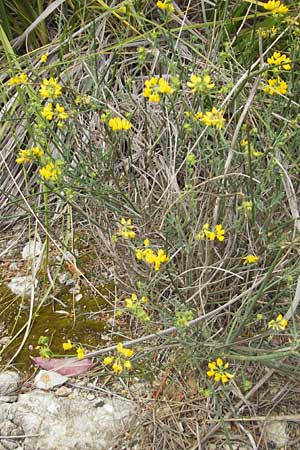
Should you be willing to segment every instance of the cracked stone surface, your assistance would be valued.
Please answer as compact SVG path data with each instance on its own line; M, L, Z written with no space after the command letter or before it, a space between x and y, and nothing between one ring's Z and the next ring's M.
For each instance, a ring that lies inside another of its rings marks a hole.
M39 450L106 450L112 446L115 439L126 428L131 427L136 419L136 408L134 403L121 398L96 397L93 401L80 396L73 398L59 397L53 392L48 392L36 389L30 392L19 394L17 402L12 403L0 402L0 436L22 437L14 439L0 439L0 450L12 450L16 449Z
M13 402L17 400L17 397L16 392L19 386L20 380L18 373L11 371L6 371L1 373L0 374L0 402Z

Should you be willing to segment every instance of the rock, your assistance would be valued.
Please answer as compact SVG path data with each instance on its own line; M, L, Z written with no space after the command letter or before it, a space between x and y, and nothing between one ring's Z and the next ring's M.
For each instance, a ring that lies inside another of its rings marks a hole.
M13 404L0 404L0 421L10 419L17 426L23 429L24 435L32 435L24 439L23 445L26 450L33 450L37 449L50 450L58 449L63 450L106 450L112 446L114 440L123 430L124 426L134 419L135 407L133 403L119 398L102 398L103 402L98 401L94 403L82 397L75 399L57 397L54 393L37 390L31 392L20 394L17 402Z
M69 388L65 386L62 386L55 391L55 395L59 397L64 397L69 396L72 392L72 388Z
M17 400L17 397L16 392L18 389L20 381L20 379L19 375L15 372L9 371L4 372L0 373L0 402L13 402Z
M31 294L32 287L36 288L39 280L35 279L33 280L31 275L27 276L19 276L13 277L8 285L8 286L14 294L20 296L24 297L26 296L30 296Z
M66 284L67 281L72 278L72 275L68 272L67 272L60 274L58 277L58 279L59 283L63 285Z
M5 336L1 338L0 339L0 345L4 346L8 344L9 343L11 338L9 336Z
M265 439L269 446L273 445L272 449L273 448L279 449L287 446L289 439L289 437L287 433L287 422L283 420L284 421L280 421L268 422L264 428L264 435Z
M18 271L19 269L18 264L16 262L12 262L9 266L9 270L12 271Z
M41 253L42 249L42 245L40 241L34 240L30 240L24 247L22 253L22 258L25 260L31 260L33 259Z
M53 389L53 387L62 385L63 384L69 380L69 378L54 371L49 371L41 369L39 372L36 376L34 380L34 384L36 388L45 390L49 390Z
M7 420L1 423L0 424L0 435L3 436L14 436L23 435L24 433L23 429L10 421ZM19 444L17 438L15 439L17 440L11 439L5 439L5 438L0 440L1 445L6 449L9 450L13 450L18 448ZM23 440L23 437L19 439Z

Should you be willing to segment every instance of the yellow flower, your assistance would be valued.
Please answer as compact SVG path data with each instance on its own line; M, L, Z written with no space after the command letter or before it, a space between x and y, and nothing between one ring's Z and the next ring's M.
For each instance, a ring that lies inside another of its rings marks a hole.
M154 264L154 268L157 272L159 270L162 263L165 263L169 261L169 256L165 254L164 250L162 249L158 249L156 258Z
M225 124L225 120L223 116L222 112L218 111L214 106L211 111L204 114L200 112L195 115L195 119L202 121L206 126L213 126L219 129L220 129L224 128Z
M203 77L197 76L194 74L192 74L188 83L187 81L187 86L190 88L192 93L199 93L206 92L210 89L211 89L215 86L214 83L211 83L211 78L209 75L205 74Z
M175 91L174 90L170 84L164 79L162 78L153 77L150 79L145 81L145 87L143 91L143 97L148 98L149 102L156 102L156 103L160 102L161 96L162 95L166 95L171 94Z
M122 131L122 130L126 131L130 129L132 125L131 124L128 120L119 118L120 117L113 117L115 118L111 118L108 123L109 127L114 131Z
M85 95L81 96L82 95L77 95L76 99L75 100L75 104L78 105L82 105L86 106L90 104L91 102L91 98L89 96Z
M8 82L8 86L12 86L16 85L25 84L27 81L27 75L24 73L19 74L21 75L17 75L14 77L10 78L10 80Z
M47 119L47 120L51 121L53 119L54 113L53 108L53 104L51 103L47 103L44 107L41 113L41 115Z
M16 158L16 163L21 164L27 162L29 162L37 158L38 159L42 158L42 157L44 153L39 147L34 147L30 149L20 150L19 152L17 160Z
M131 362L127 360L123 362L123 364L126 369L130 370L132 367Z
M103 363L104 365L108 365L112 364L113 360L113 358L109 356L108 356L104 358Z
M145 238L144 243L145 248L143 249L136 249L135 253L138 260L143 260L147 263L151 265L153 264L156 271L160 270L161 264L169 261L169 257L165 252L163 249L158 249L156 254L155 251L151 248L149 248L150 242L147 238L146 240Z
M210 226L207 222L206 224L204 224L201 231L196 235L196 239L199 240L204 240L202 239L206 238L209 240L214 240L216 239L222 242L225 238L225 231L222 226L221 224L217 224L214 229L215 230L210 230Z
M65 108L58 103L56 103L55 112L56 117L60 120L64 120L68 118L69 116L69 114L65 112Z
M44 107L41 114L44 117L48 120L51 121L54 117L58 119L59 120L63 120L68 119L69 115L66 111L65 113L65 108L58 103L57 102L54 110L53 108L53 104L49 102Z
M272 65L282 65L283 69L287 70L291 70L291 66L290 63L292 62L290 58L285 55L275 51L272 56L267 59L267 62Z
M284 95L287 91L288 86L286 82L279 77L276 78L268 80L268 86L265 86L263 90L271 95L278 94L282 94Z
M266 3L262 3L261 5L264 9L269 11L272 12L273 15L279 15L286 14L288 11L288 7L283 4L278 0L270 0Z
M243 201L241 205L238 209L241 209L245 211L245 213L252 211L253 205L252 201Z
M265 154L262 152L258 152L260 151L255 150L254 146L251 142L250 145L247 139L246 141L245 139L241 141L241 145L242 147L246 147L245 152L247 155L249 151L250 153L250 155L254 157L257 157L262 156Z
M158 82L158 92L162 94L171 94L175 91L174 90L165 79L161 78L160 78Z
M126 298L125 301L125 306L130 309L131 308L133 307L134 303L136 303L137 299L137 295L133 293L131 297L132 298Z
M174 12L174 7L171 1L169 0L162 1L158 0L156 4L159 9L165 10L169 12Z
M85 355L85 351L82 347L78 347L80 348L77 348L77 358L79 359L83 359Z
M39 172L43 179L55 182L58 180L62 172L59 162L49 162L49 163L39 169Z
M125 348L124 348L122 343L118 343L117 348L117 352L121 354L122 355L127 358L131 357L134 353L133 350Z
M279 314L275 320L273 320L269 321L268 326L268 328L270 328L276 331L284 331L287 326L288 322L287 320L283 318L282 314Z
M72 349L73 345L69 339L67 342L62 343L62 346L65 351L71 349Z
M116 235L112 236L113 241L115 242L119 236L125 239L131 239L135 238L136 234L134 230L134 225L132 225L131 219L125 219L123 216L120 221L120 225L116 233Z
M222 381L223 384L227 383L228 381L234 377L234 375L226 371L229 366L229 363L224 363L222 359L218 357L215 361L211 362L208 363L208 368L210 369L206 372L208 377L213 377L216 382Z
M126 298L125 301L125 306L130 309L131 307L132 309L133 303L133 302L131 298Z
M241 258L244 260L243 265L249 264L253 264L259 261L259 256L256 256L251 254L243 257Z
M119 362L115 362L112 367L113 371L116 373L121 373L123 371L123 367Z
M47 79L43 79L42 85L41 86L39 90L39 93L44 99L51 98L53 99L59 97L62 93L62 88L52 76L51 78Z
M215 227L215 231L217 239L220 241L224 241L225 237L224 234L225 236L225 231L222 226L221 224L217 224Z
M138 260L142 260L144 256L144 250L142 249L136 249L135 251L135 255L137 259Z
M48 56L47 52L46 54L42 54L40 58L41 63L46 63Z

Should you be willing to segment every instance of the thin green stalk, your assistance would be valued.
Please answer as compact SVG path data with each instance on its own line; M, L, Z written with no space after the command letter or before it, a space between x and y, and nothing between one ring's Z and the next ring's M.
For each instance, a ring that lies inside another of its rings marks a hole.
M255 306L260 299L264 292L264 290L268 283L279 260L282 254L283 250L282 248L279 248L268 271L266 276L257 293L252 300L249 300L246 306L243 318L239 317L235 324L239 323L236 328L232 327L230 331L226 340L226 344L232 343L236 337L242 334L242 331L250 317L252 313Z

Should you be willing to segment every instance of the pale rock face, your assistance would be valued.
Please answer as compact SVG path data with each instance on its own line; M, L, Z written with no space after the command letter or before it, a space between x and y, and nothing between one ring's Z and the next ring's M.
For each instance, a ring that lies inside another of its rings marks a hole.
M18 373L11 371L8 371L0 373L0 402L12 402L17 400L17 397L16 392L19 386L20 378L18 374Z
M22 253L22 258L25 260L31 260L40 255L42 250L42 246L41 242L36 240L37 241L31 240L33 241L29 241L24 247Z
M34 384L36 388L46 390L50 390L54 388L55 386L59 386L65 383L69 380L69 378L54 371L40 370L36 376L34 380Z
M283 420L281 421L274 421L268 422L264 428L264 436L266 440L269 444L274 443L277 449L281 448L286 447L289 441L289 437L287 431L287 421Z
M80 396L76 398L57 397L55 393L35 390L31 392L20 394L16 403L0 403L0 424L4 423L9 435L12 428L11 435L23 434L29 437L17 439L18 445L27 450L41 449L46 450L106 450L112 446L117 436L126 428L131 427L136 419L135 406L133 402L118 398L97 397L92 401ZM0 445L7 449L6 441L0 440Z
M31 275L27 276L17 276L12 278L8 285L10 289L14 294L19 296L26 297L30 296L31 294L32 287L36 288L38 283L38 279L33 279Z

